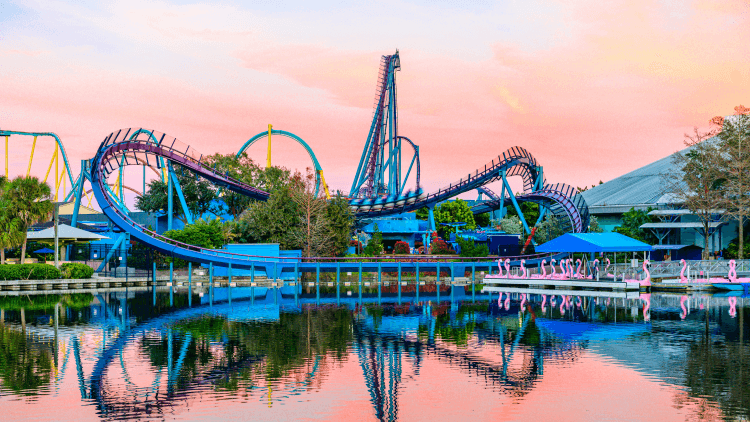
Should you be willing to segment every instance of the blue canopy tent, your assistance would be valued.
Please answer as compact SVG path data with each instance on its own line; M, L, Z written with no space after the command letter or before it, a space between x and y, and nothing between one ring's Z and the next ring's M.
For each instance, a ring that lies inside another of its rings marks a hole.
M621 234L612 232L613 233L567 233L535 248L536 252L572 253L577 252L591 253L598 252L623 252L652 251L652 246L645 243Z

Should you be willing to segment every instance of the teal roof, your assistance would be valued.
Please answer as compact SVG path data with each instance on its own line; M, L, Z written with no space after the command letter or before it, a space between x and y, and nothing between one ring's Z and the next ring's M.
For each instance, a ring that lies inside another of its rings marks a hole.
M552 252L556 253L567 252L620 252L651 251L652 247L645 243L621 234L612 232L614 233L567 233L557 238L543 244L535 248L535 252Z

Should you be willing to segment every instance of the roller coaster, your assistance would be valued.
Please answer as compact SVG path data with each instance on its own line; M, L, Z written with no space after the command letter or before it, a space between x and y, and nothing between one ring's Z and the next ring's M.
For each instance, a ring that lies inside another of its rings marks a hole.
M524 201L540 204L539 224L547 213L560 217L567 231L584 232L588 230L589 218L588 209L582 196L573 187L563 184L546 184L542 167L528 151L520 147L513 147L494 158L482 168L434 192L426 193L421 185L421 169L418 146L409 138L399 135L396 96L396 73L400 68L400 58L397 50L395 54L382 57L377 86L373 118L364 148L348 197L350 209L359 220L396 215L425 207L429 209L431 229L435 230L433 212L435 205L464 193L476 190L490 198L477 204L471 209L476 214L499 210L502 215L506 207L512 206L518 213L526 234L532 234L532 229L523 217L519 204ZM122 246L127 234L156 250L188 261L246 268L267 264L268 258L203 248L176 242L138 224L130 217L124 196L125 189L141 193L124 185L124 169L129 166L143 167L143 192L146 192L146 167L150 168L177 193L183 210L188 209L173 168L176 165L223 188L260 201L268 200L269 193L234 179L209 166L203 155L171 136L150 129L132 128L111 132L101 143L94 158L82 161L80 174L74 182L62 144L57 136L51 133L63 155L64 171L55 175L57 188L66 171L72 185L64 200L76 199L72 225L77 224L78 210L84 197L91 201L88 192L92 193L103 213L125 233L114 244L113 251ZM288 131L272 130L253 136L240 148L238 155L243 153L256 141L266 136L275 135L286 136L301 144L307 151L315 167L317 187L323 186L328 196L322 169L310 146L299 137ZM512 175L523 179L523 192L515 194L507 180ZM0 136L6 136L6 174L7 170L7 138L14 134L34 135L35 142L38 134L0 130ZM496 181L502 181L502 191L499 196L485 186ZM172 201L173 195L169 194L168 216L170 229L174 212ZM91 184L91 190L83 190L86 180ZM313 265L310 261L298 263L300 267ZM186 220L190 224L194 219L185 211ZM114 184L107 182L115 173L117 177Z

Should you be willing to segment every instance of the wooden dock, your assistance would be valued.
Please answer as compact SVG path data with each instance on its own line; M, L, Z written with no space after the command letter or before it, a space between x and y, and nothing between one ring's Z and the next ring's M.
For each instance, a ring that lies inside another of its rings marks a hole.
M535 278L505 278L485 277L483 281L485 289L489 286L500 288L523 288L528 289L533 288L553 290L561 288L577 292L581 290L592 290L604 292L623 291L639 291L641 287L639 283L635 282L600 281L590 280L562 279L558 280Z

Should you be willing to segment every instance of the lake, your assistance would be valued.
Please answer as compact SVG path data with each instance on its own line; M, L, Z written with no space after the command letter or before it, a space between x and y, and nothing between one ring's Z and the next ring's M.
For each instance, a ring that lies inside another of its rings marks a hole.
M571 421L592 420L747 420L750 416L750 350L747 343L747 297L708 295L642 295L632 298L568 296L555 298L520 294L467 297L420 298L420 302L397 304L394 298L360 303L355 296L318 305L303 296L298 302L278 296L249 300L238 287L231 304L195 295L189 308L187 294L177 293L170 308L168 293L159 292L155 306L150 290L66 295L0 297L0 405L3 420L77 421L94 420L470 420L517 421L538 420Z

